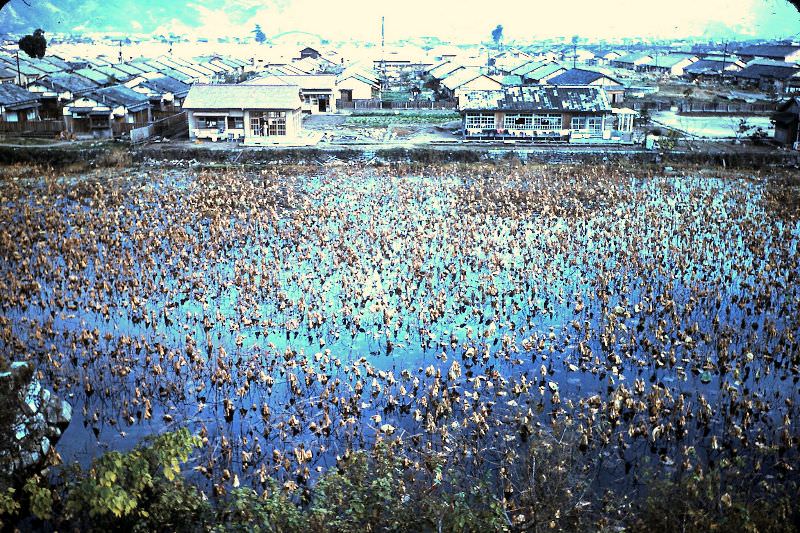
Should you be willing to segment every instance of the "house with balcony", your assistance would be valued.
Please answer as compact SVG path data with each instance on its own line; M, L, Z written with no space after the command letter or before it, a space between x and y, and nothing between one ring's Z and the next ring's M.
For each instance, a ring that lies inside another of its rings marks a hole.
M116 85L95 90L87 93L66 104L63 109L63 116L67 132L83 137L92 138L110 138L125 133L135 127L144 126L152 121L150 102L148 96L133 90L123 85Z

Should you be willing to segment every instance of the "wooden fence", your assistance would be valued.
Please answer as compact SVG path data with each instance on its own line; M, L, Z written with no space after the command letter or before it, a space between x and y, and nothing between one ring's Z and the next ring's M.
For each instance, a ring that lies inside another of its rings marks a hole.
M111 122L111 127L114 137L122 136L126 134L130 134L131 130L146 127L149 125L147 123L143 123L137 122L133 123Z
M141 126L129 131L131 143L137 144L158 136L163 137L171 137L181 135L188 137L188 124L186 112L181 112L156 121L151 124Z
M438 101L437 102L424 100L414 101L393 101L371 100L359 100L347 101L337 100L337 108L354 110L365 109L413 109L417 110L426 109L456 109L456 102Z
M680 102L673 104L666 102L643 102L626 100L625 105L639 111L646 107L652 112L663 111L668 111L675 107L678 113L691 114L691 113L730 114L771 113L776 111L776 104L769 102L758 103L698 102Z
M39 121L9 122L0 122L0 133L23 137L53 137L65 129L65 125L63 120L41 120Z

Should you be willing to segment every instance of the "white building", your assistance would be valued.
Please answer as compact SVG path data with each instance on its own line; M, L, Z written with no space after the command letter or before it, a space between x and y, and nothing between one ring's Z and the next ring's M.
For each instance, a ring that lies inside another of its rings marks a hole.
M214 141L224 140L241 141L247 144L263 144L297 138L302 132L300 88L295 85L221 85L193 85L183 104L183 109L187 112L190 139L195 140L206 139Z

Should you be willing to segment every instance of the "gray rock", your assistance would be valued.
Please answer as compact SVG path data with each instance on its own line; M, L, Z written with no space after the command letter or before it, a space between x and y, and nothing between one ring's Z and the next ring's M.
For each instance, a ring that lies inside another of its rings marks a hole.
M72 417L72 408L70 404L43 388L38 380L33 378L33 368L28 362L15 362L10 365L10 371L0 374L0 381L5 380L11 383L0 383L1 387L8 387L18 392L19 412L13 429L16 442L15 450L6 455L0 456L0 471L14 475L26 475L45 468L45 461L53 445L57 443L63 432L68 426Z

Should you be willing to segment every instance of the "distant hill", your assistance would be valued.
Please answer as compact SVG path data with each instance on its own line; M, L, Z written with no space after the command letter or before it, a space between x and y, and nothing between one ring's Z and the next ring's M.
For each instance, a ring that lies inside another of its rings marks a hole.
M118 0L112 3L113 8L109 8L109 2L105 0L27 0L30 6L21 0L12 0L0 12L0 33L28 34L37 28L42 28L46 33L97 32L161 33L175 27L177 31L200 29L207 23L202 16L210 11L223 10L233 21L243 24L239 35L246 33L249 28L249 23L259 9L259 3L250 1L236 2L225 0L203 0L197 3L180 1L168 2L157 0Z

